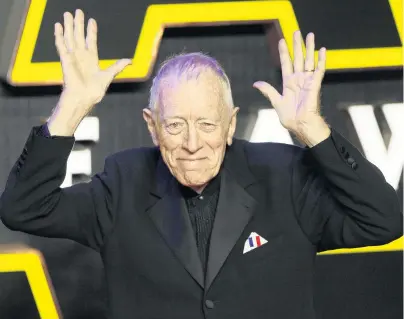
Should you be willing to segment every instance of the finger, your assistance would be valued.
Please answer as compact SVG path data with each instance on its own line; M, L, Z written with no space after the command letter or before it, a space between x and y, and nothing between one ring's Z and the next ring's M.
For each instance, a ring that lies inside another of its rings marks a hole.
M295 72L303 72L304 64L304 60L302 46L301 34L299 30L294 33L293 39L294 59L294 64L293 62Z
M320 49L318 55L318 62L317 67L315 73L315 77L318 82L321 83L321 82L324 77L324 76L326 69L326 47L325 49L324 47Z
M60 58L63 59L64 56L67 55L68 52L65 43L63 33L63 28L61 24L60 23L56 23L54 27L55 45Z
M64 15L64 39L66 47L68 51L72 51L74 49L74 45L73 26L73 17L71 13L69 12L65 12Z
M87 49L98 56L97 39L97 24L95 20L94 19L90 19L87 26L87 34L86 43Z
M84 27L84 14L82 10L78 9L77 9L75 14L74 23L74 32L75 46L78 48L85 48L85 44Z
M121 59L107 69L105 70L107 77L107 81L111 82L119 73L123 71L124 67L125 68L133 62L129 59Z
M286 41L282 38L279 42L279 47L278 45L280 60L282 73L282 77L284 78L292 74L293 72L293 68L289 52L287 46Z
M315 70L315 38L313 33L309 33L306 38L306 56L304 70L310 72Z
M271 103L272 105L275 109L280 105L281 99L282 97L274 87L267 83L266 82L258 81L253 84L253 87L257 88Z

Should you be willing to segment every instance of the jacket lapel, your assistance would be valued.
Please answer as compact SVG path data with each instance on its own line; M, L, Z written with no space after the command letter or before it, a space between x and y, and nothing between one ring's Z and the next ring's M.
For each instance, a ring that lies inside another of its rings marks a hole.
M150 202L149 215L167 244L171 249L182 264L192 277L199 283L201 287L204 287L204 282L202 266L198 253L194 234L187 210L186 204L177 186L176 180L172 176L162 160L160 158L155 178L156 183L152 188Z
M205 285L205 291L207 291L216 277L234 246L240 237L244 229L249 222L257 207L256 197L249 194L255 191L247 192L248 186L258 186L257 180L249 170L249 166L245 157L244 150L238 149L238 146L233 146L227 150L223 166L221 178L220 193L212 232L210 242L209 255ZM257 188L251 187L252 190Z
M211 285L243 231L245 227L251 219L256 204L255 199L250 196L231 176L228 171L223 171L222 174L219 199L213 228L210 241L209 255L205 285L206 292Z

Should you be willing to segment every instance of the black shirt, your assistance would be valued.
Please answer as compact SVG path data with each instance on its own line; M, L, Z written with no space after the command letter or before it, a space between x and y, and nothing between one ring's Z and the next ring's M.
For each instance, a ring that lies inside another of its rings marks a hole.
M214 179L213 178L204 189L201 194L199 194L187 187L180 185L180 188L186 202L191 223L195 234L196 242L204 273L206 273L206 269L209 251L209 243L216 211L219 196L220 184L220 173Z

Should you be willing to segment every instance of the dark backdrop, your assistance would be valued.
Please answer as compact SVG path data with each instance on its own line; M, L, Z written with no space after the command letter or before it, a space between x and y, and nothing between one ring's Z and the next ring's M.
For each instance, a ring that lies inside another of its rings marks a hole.
M402 260L402 251L319 256L317 265L316 286L316 306L320 318L331 318L398 319L403 317ZM201 51L209 53L222 62L232 82L235 102L241 109L236 136L249 139L259 108L270 108L268 104L252 86L253 81L264 80L280 85L280 74L269 54L269 50L263 26L216 27L203 30L196 28L170 30L165 32L157 61L178 51ZM78 244L63 239L46 239L10 231L0 224L0 243L23 242L39 249L43 252L65 318L105 318L106 300L103 269L98 254ZM345 109L346 105L371 104L377 107L385 103L402 103L402 70L379 71L342 72L326 75L323 88L323 112L330 124L337 129L362 150L356 131ZM92 115L98 117L100 124L100 139L98 143L86 144L92 151L92 173L101 170L106 155L124 148L152 145L141 116L141 109L147 104L149 81L142 83L113 85L104 100L97 106ZM49 115L57 100L60 87L13 88L3 82L0 86L0 191L4 186L9 171L22 149L31 127L40 123L43 118ZM39 318L25 276L21 274L0 274L0 318ZM387 22L385 28L375 28L372 23L362 28L348 22L336 25L327 31L339 34L339 47L353 46L340 35L358 32L357 38L363 39L362 46L369 45L369 35L384 45L396 45L399 40L393 33L386 32L390 27ZM121 31L112 21L111 27L100 25L100 49L106 57L114 57L114 46L128 47L135 42L136 35L128 31L123 37L110 36ZM49 1L51 10L59 11L80 5L89 12L94 1L75 1L63 2L64 9L55 5L55 1ZM0 5L0 45L5 20L12 0L1 0ZM44 30L37 41L50 50L53 44L52 31ZM379 111L377 118L387 144L389 129ZM322 32L318 21L306 19L305 29ZM317 11L313 0L303 2L314 7L303 7L302 1L293 3L296 9ZM111 1L111 7L93 11L106 16L113 9ZM41 52L37 49L33 57L40 60ZM402 180L398 192L402 201ZM347 21L346 12L338 12ZM325 35L321 35L324 44L327 39Z

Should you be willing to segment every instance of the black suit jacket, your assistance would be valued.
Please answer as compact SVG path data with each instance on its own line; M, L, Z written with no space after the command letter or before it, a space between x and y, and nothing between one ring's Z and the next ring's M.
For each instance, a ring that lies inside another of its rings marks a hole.
M91 182L60 189L64 177L66 162L74 142L74 138L47 138L39 136L34 128L17 163L12 170L0 202L1 221L11 229L48 237L69 238L99 251L104 262L109 296L111 318L188 319L210 318L225 319L252 318L257 319L314 318L313 297L313 273L315 257L318 251L338 248L385 244L402 235L402 215L396 192L385 181L379 170L365 159L356 148L334 130L329 138L311 149L273 143L254 144L237 139L227 150L222 169L220 195L211 240L206 279L204 278L186 206L157 148L130 149L113 155L106 159L104 172L94 176ZM243 255L245 242L253 231L268 242Z

